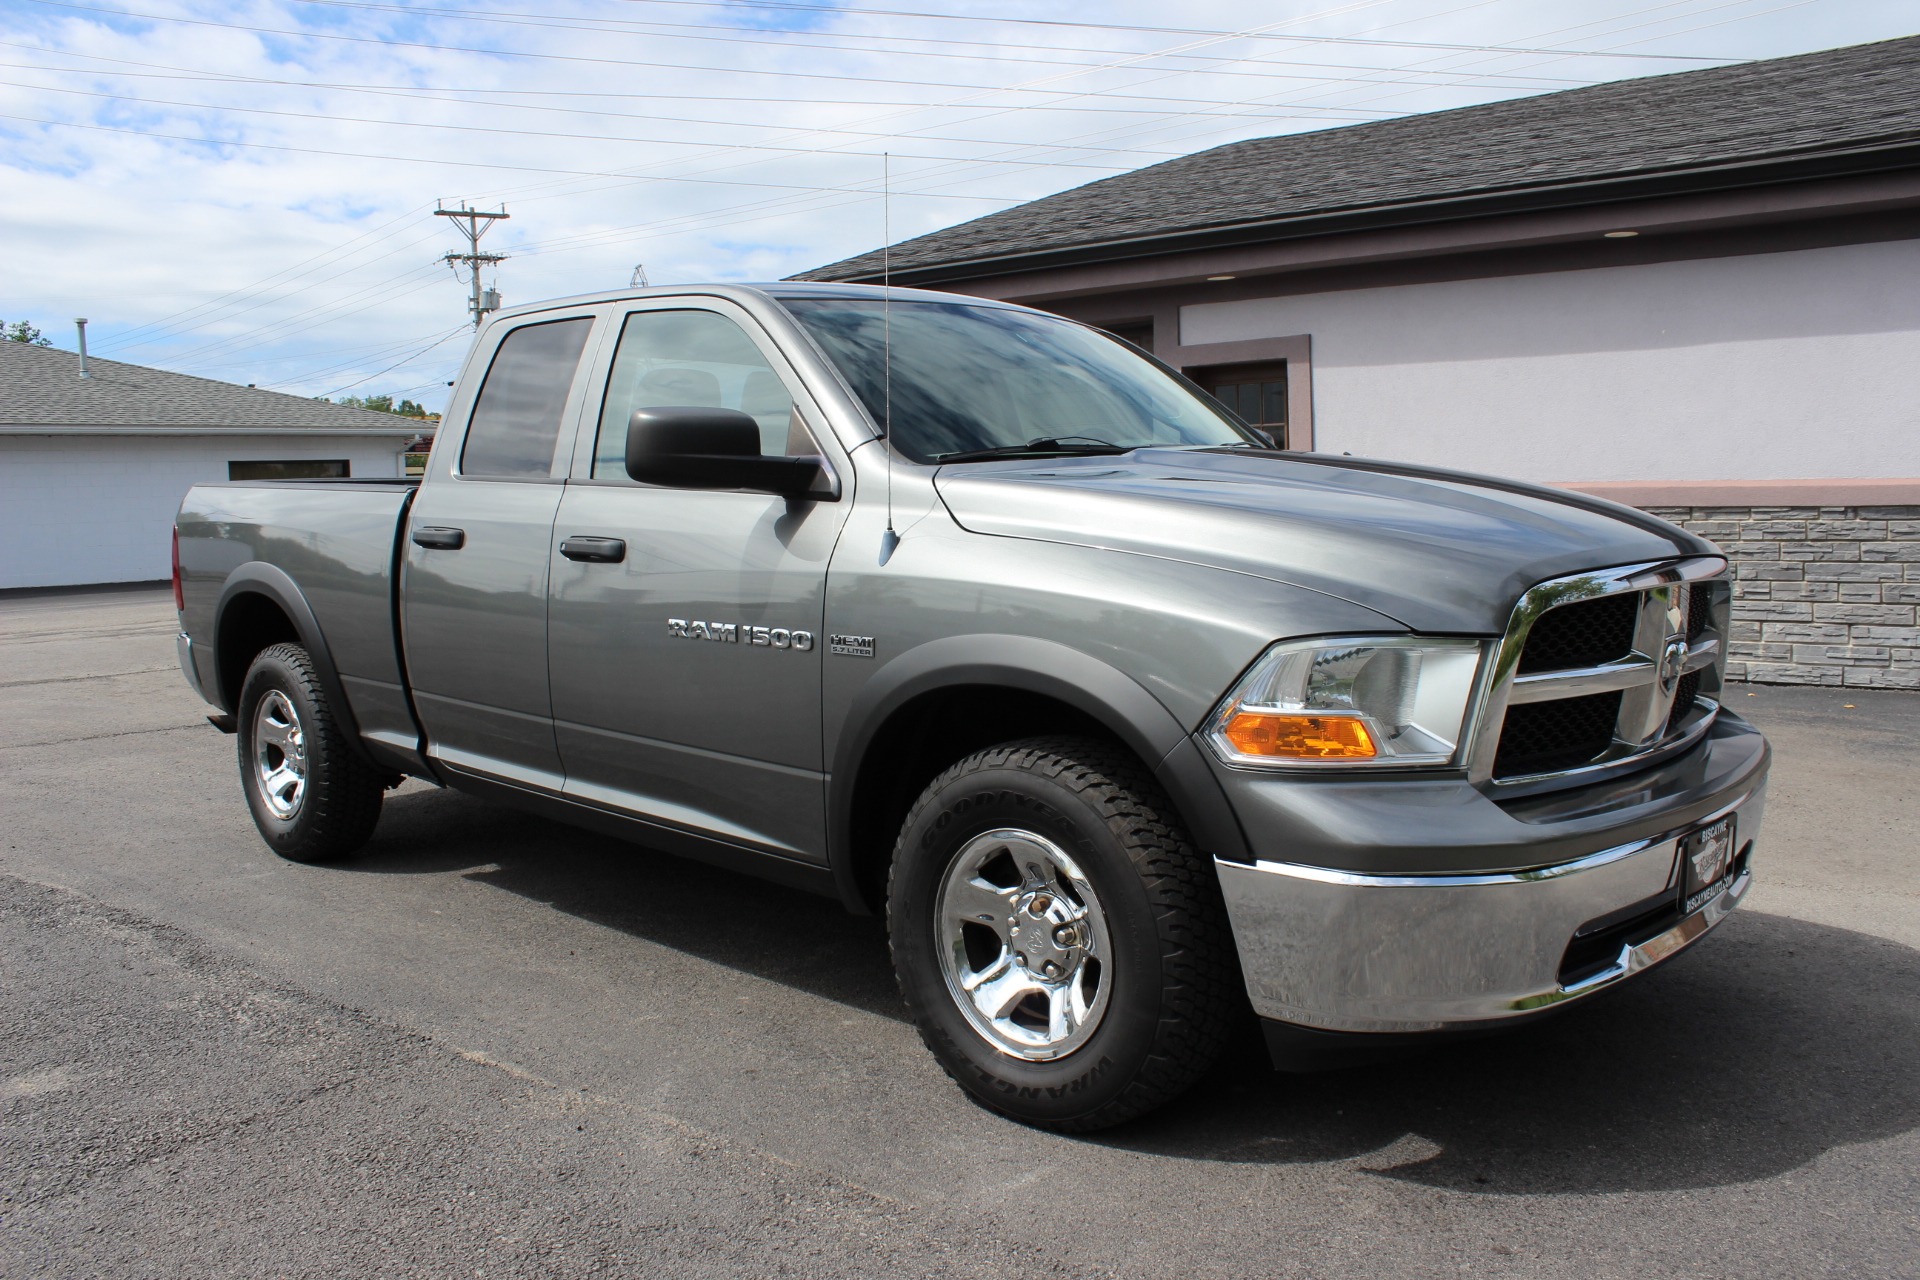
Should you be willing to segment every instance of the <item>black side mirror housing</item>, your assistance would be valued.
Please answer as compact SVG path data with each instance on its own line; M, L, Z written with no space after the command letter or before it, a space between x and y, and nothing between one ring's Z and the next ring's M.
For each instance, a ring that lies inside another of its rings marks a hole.
M632 480L673 488L740 490L770 493L790 498L827 495L810 493L823 475L817 459L761 454L759 424L747 414L724 408L665 406L636 410L631 417L627 434L625 465Z

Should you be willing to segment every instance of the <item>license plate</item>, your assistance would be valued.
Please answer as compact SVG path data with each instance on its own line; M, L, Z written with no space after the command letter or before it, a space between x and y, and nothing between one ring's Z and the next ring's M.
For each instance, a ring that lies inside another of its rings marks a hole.
M1687 835L1681 846L1685 896L1683 904L1683 914L1691 914L1720 895L1728 886L1735 851L1735 818L1729 816Z

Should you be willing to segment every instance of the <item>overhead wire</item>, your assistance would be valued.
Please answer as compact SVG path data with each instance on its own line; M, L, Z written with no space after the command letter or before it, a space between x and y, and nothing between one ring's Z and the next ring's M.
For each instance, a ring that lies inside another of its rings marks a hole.
M467 329L467 325L463 324L450 331L419 351L387 368L322 394L321 398L328 398L341 392L362 385L366 382L409 364Z
M830 200L841 203L851 200L870 198L870 190L858 186L840 187L814 186L802 186L798 184L737 182L724 184L776 189L797 193L775 197L763 202L781 204L797 201L813 201ZM504 168L517 171L543 172L565 174L568 181L584 178L600 180L608 179L625 180L632 178L639 180L653 180L661 175L635 175L628 173L611 174L594 171L547 169L523 166L461 165L467 167ZM972 168L983 164L1016 163L1022 162L1001 157L943 157L923 157L936 164L937 169ZM786 148L770 146L760 147L749 144L731 144L731 148L741 150L783 151L832 156L844 155L851 156L861 154L843 147L834 149L820 148ZM1179 58L1190 61L1200 61L1204 60L1183 53L1171 51L1144 51L1137 53L1128 52L1128 63L1146 62ZM1070 102L1077 98L1092 97L1124 97L1134 101L1149 101L1144 96L1119 93L1109 90L1088 90L1068 95L1066 100ZM1505 57L1528 51L1501 46L1444 46L1454 51L1486 51L1500 57ZM1196 34L1214 34L1226 38L1253 38L1264 33L1205 32L1197 29L1153 28L1136 28L1158 32L1173 31ZM1357 44L1374 43L1404 47L1435 48L1443 47L1431 42L1367 41L1351 38L1340 38L1341 43ZM1042 89L1022 85L1018 86L981 86L982 93L986 96L1018 92L1047 92ZM1167 71L1160 78L1197 74L1223 74L1216 69L1219 61L1245 63L1245 59L1217 59L1214 71L1155 68L1156 71ZM1090 110L1096 108L1057 106L1053 103L1041 104L1022 104L1001 110L1008 111L1031 109ZM899 104L912 111L919 112L950 109L957 104L945 103L929 103L925 104ZM1179 114L1191 118L1205 118L1210 126L1217 119L1228 118L1224 113L1213 111L1187 111ZM442 161L410 157L389 157L385 156L363 157L363 153L323 152L319 154L337 154L352 155L359 158L393 159L426 163L447 163ZM708 210L700 213L681 216L681 222L726 216L731 210ZM238 107L229 108L210 104L190 103L166 104L177 105L195 109L218 110L260 110ZM1096 149L1084 143L1077 147L1070 143L1062 144L1046 144L1051 149L1066 151L1091 151ZM109 10L102 7L72 4L60 4L55 7L100 11L126 13L122 10ZM729 144L673 141L680 145L704 147L710 151L719 148L726 148ZM523 253L536 252L562 252L566 249L557 242L554 247L544 247L518 251ZM819 127L807 132L854 134L854 130ZM89 96L111 97L140 102L154 102L157 100L136 98L131 95L116 95L94 94ZM181 138L181 141L210 143L214 145L234 145L217 139ZM998 145L985 140L965 139L937 139L929 137L928 142L937 140ZM551 131L545 131L534 135L550 137L587 136L592 135L569 135ZM1106 150L1145 154L1145 148L1111 148ZM1030 155L1040 144L1012 144L1015 149L1025 147ZM219 73L208 73L209 77L223 82L239 78L223 76ZM1105 24L1049 23L1047 25L1076 26L1110 26ZM1519 75L1506 75L1502 73L1490 73L1482 79L1489 79L1496 74L1505 79L1521 79ZM529 104L495 103L490 105L506 108L518 108ZM324 38L328 33L302 32L284 33L291 35L310 35ZM472 50L472 52L498 56L506 51L494 50ZM1114 70L1112 66L1093 66L1087 68L1087 72ZM64 124L74 127L90 127L66 121L35 122L37 123ZM1324 76L1319 78L1320 82L1357 79L1340 77ZM374 124L417 124L423 122L367 121ZM1303 109L1340 110L1354 110L1341 107L1315 108L1302 104ZM602 237L611 233L603 231L582 234L589 237ZM1145 115L1149 112L1127 109L1122 113L1130 115ZM694 180L681 175L670 175L665 180ZM1377 78L1368 78L1356 82L1367 84L1381 83ZM790 132L801 130L802 126L777 126ZM888 81L884 83L906 83L925 84L925 81ZM111 129L116 132L152 132L132 129ZM128 15L165 20L162 15ZM1380 73L1389 75L1400 69L1382 68ZM352 6L379 8L392 10L400 7L394 6ZM953 85L948 86L935 83L935 87L965 88L970 86ZM285 147L276 149L298 151L315 149ZM492 132L515 132L531 134L535 131L520 131L488 130ZM1110 29L1132 29L1119 24L1111 24ZM998 203L1007 203L1009 198L989 198ZM201 25L232 26L237 24L201 23ZM1063 78L1077 78L1086 72L1077 72ZM882 105L863 101L849 105ZM1221 102L1220 106L1239 106L1243 104ZM711 122L733 127L736 122ZM1436 77L1444 72L1431 73L1415 72ZM447 47L423 44L419 47L436 48ZM675 122L692 123L701 123L705 122L679 120ZM1681 56L1677 55L1645 55L1652 57ZM623 113L591 113L611 116ZM961 15L970 20L975 19L975 15ZM777 211L772 211L764 216L777 216ZM1191 103L1196 100L1168 99ZM939 17L951 15L922 15L929 17ZM1031 59L1016 59L1016 61L1040 61ZM496 90L492 92L517 92L510 90ZM1689 58L1694 61L1709 60L1702 58ZM1052 167L1062 167L1058 162L1054 162ZM303 113L274 113L268 114L307 114ZM1272 78L1293 78L1276 75ZM85 91L61 90L70 93ZM447 100L430 98L425 101ZM89 58L96 55L76 55ZM1475 87L1495 87L1487 84ZM939 126L924 126L928 130ZM50 68L55 71L66 70L59 68ZM740 68L726 68L726 70L740 70ZM17 119L28 119L25 117L9 117ZM769 72L765 74L782 74L778 72ZM926 56L951 56L934 54ZM590 96L616 96L618 95L595 95ZM244 78L256 82L256 78ZM982 21L989 21L992 19L976 19ZM608 61L601 59L595 59L591 61ZM874 134L864 136L886 136ZM740 166L734 165L727 168L736 168ZM429 124L424 127L437 127ZM1274 37L1284 39L1293 37ZM662 95L677 97L681 95ZM1094 168L1102 166L1083 166ZM86 69L77 69L84 73ZM170 135L154 135L165 137ZM182 21L192 20L172 19Z
M947 21L1135 32L1159 35L1227 35L1232 33L1217 29L1168 27L1061 19L883 9L847 5L795 3L784 0L754 0L749 4L721 4L721 9L815 12L839 16L880 16ZM1486 46L1439 42L1374 40L1353 36L1327 36L1292 33L1263 35L1257 38L1294 42L1478 51ZM711 0L621 0L625 3L708 9L716 7ZM1674 54L1644 54L1635 56L1651 59L1723 62L1742 59ZM1515 52L1543 52L1535 49L1519 49Z
M360 0L290 0L295 3L545 29L648 36L652 38L793 49L817 49L862 53L880 53L889 58L909 57L1001 63L1027 63L1101 69L1107 64L1029 56L989 42L941 40L925 37L758 28L753 30L797 37L818 37L893 41L912 44L962 45L996 50L988 54L965 54L922 49L877 49L855 45L761 39L724 24L670 24L584 18L561 22L541 15L436 7L367 3ZM1375 68L1356 64L1296 63L1262 59L1246 60L1261 67L1295 66L1312 69L1370 70ZM1137 56L1145 51L1125 49L1083 49L1075 47L1036 46L1051 52L1082 52L1113 56ZM1274 73L1215 70L1209 74L1266 78ZM725 35L686 34L661 27L729 32ZM1205 61L1184 53L1159 53L1157 58ZM1564 79L1563 84L1592 83L1581 79ZM587 25L611 22L618 25Z

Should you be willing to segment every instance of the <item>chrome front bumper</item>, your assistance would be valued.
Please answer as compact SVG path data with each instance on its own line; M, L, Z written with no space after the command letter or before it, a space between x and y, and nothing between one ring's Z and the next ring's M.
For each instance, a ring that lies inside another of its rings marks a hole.
M1677 829L1534 869L1488 874L1371 874L1269 861L1216 862L1254 1008L1263 1017L1326 1031L1381 1033L1429 1032L1514 1018L1602 990L1671 956L1711 930L1743 899L1751 884L1751 859L1764 808L1764 773L1739 797ZM1730 815L1734 820L1734 863L1719 894L1684 914L1684 867L1680 854L1690 835ZM1570 946L1580 936L1601 947L1600 960L1569 969Z

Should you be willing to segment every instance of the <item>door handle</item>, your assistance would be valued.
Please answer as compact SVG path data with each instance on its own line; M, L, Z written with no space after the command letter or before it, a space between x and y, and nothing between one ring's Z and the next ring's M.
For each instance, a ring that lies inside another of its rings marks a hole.
M623 561L626 553L626 543L622 539L605 537L576 535L564 539L560 545L560 553L570 560L588 562L619 563Z
M457 550L463 547L465 538L464 529L450 527L416 527L410 536L415 544L424 548L433 549Z

